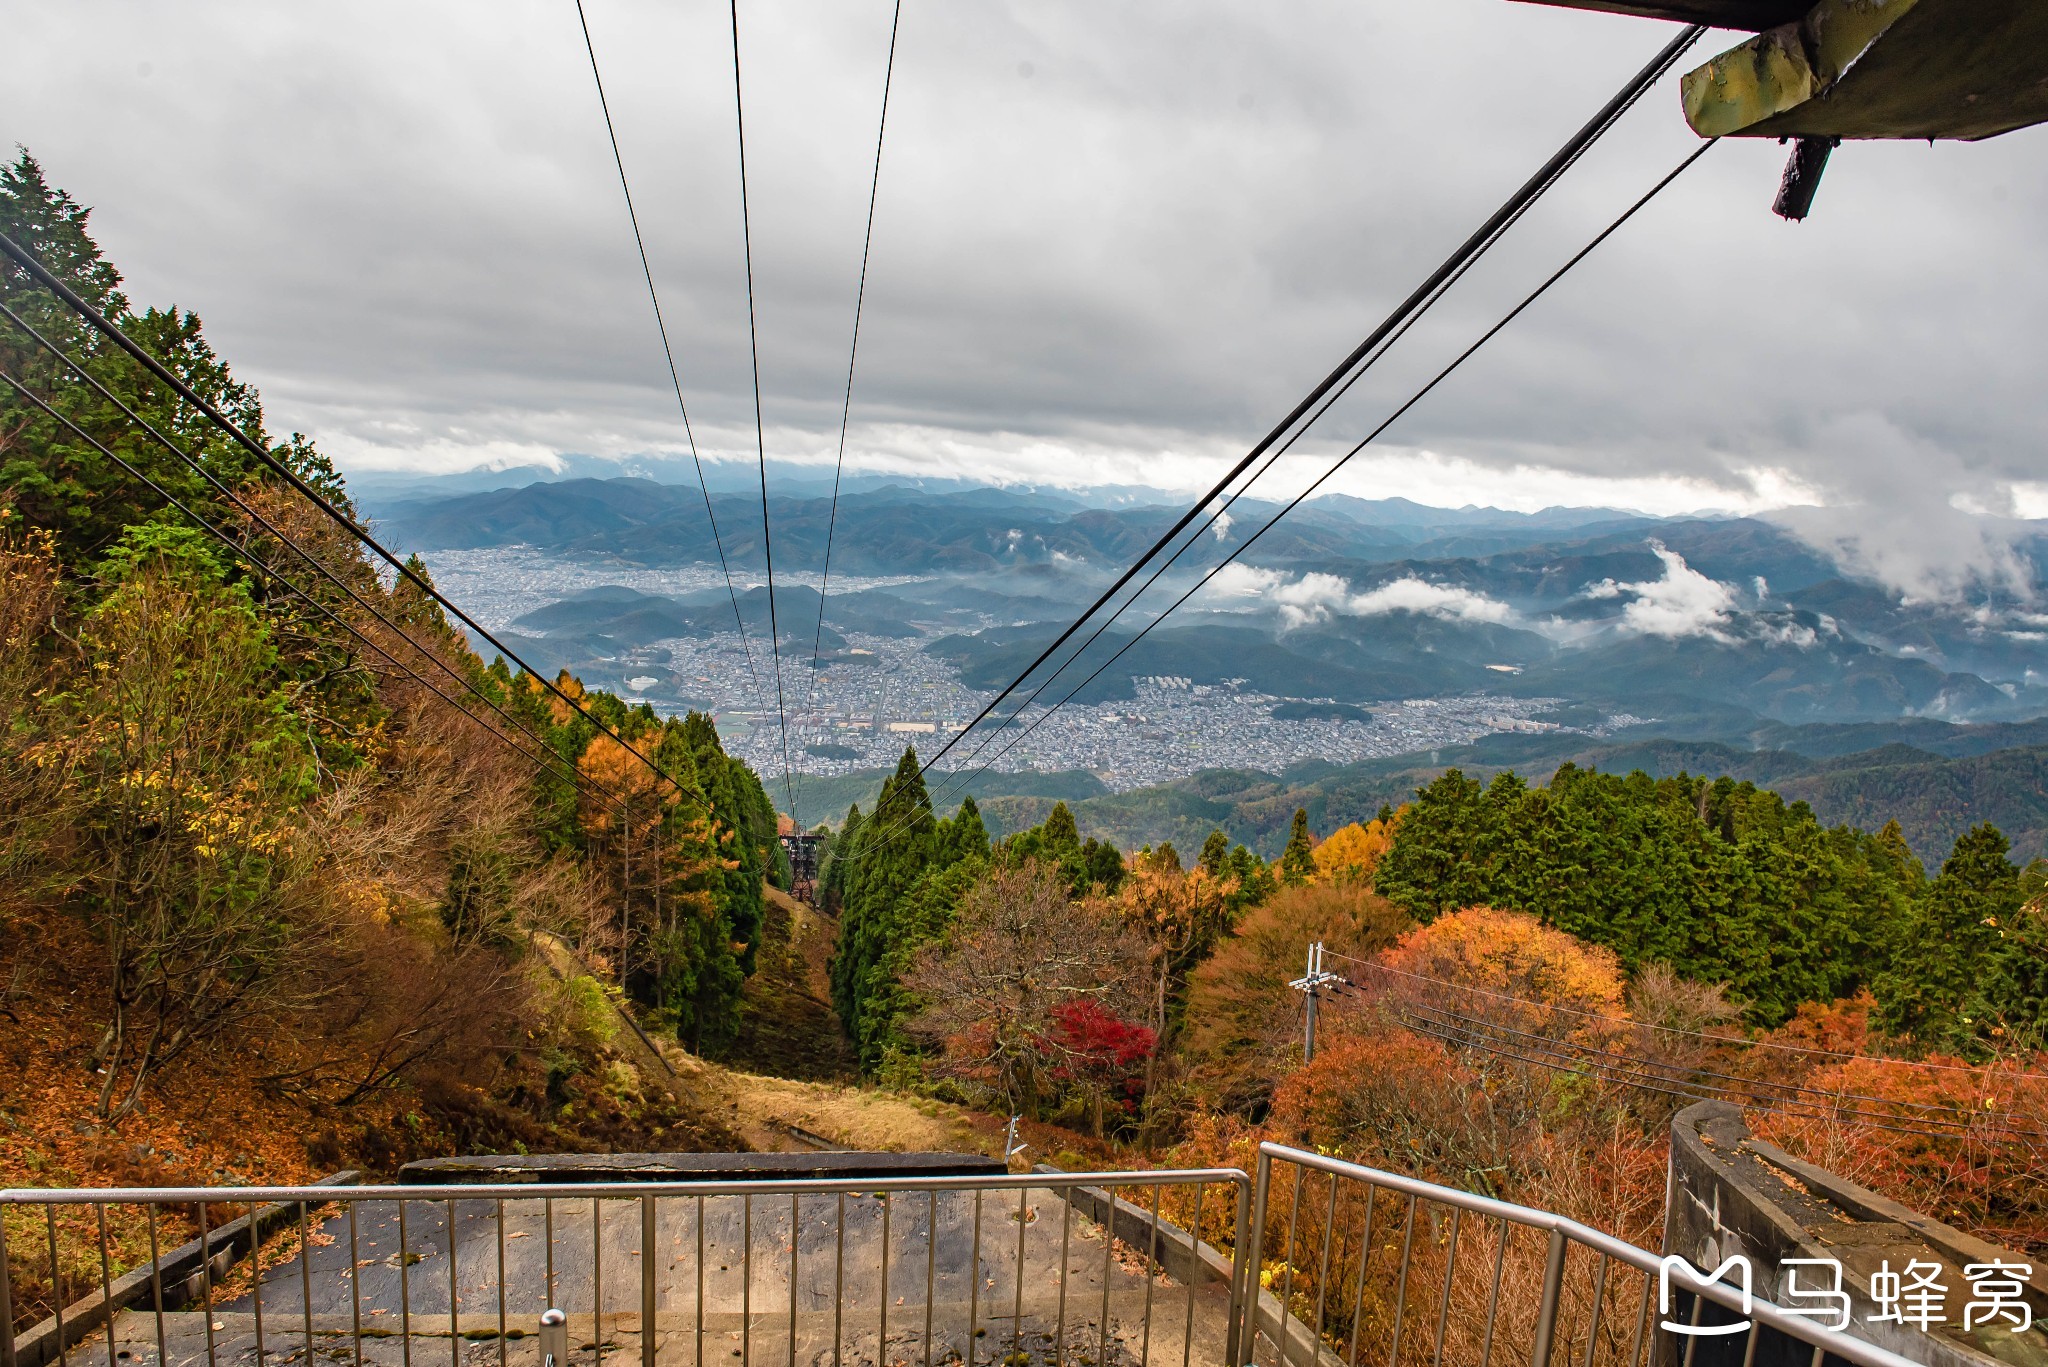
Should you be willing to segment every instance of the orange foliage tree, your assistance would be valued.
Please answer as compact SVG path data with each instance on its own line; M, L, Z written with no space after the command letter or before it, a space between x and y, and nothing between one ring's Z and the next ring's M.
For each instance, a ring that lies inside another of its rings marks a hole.
M1243 916L1210 957L1190 972L1184 1051L1211 1104L1227 1110L1257 1109L1267 1100L1275 1083L1298 1058L1300 1000L1286 985L1301 973L1307 944L1320 940L1334 953L1364 957L1387 947L1410 923L1405 915L1361 885L1350 883L1317 883L1282 889Z
M1208 957L1219 938L1229 930L1232 895L1237 890L1237 879L1217 875L1200 865L1184 870L1169 848L1139 855L1133 862L1115 895L1105 901L1108 914L1145 937L1152 957L1151 1032L1159 1045L1146 1054L1144 1088L1147 1099L1155 1098L1159 1055L1184 1020L1186 975L1193 966Z

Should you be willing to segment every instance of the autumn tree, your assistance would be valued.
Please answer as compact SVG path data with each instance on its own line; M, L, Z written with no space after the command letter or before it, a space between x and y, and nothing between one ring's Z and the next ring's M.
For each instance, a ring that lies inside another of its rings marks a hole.
M103 571L112 588L88 616L81 636L89 667L70 699L81 782L74 786L72 820L80 848L80 896L104 952L108 978L107 1021L93 1060L103 1076L99 1110L111 1120L132 1111L152 1073L207 1037L305 1002L320 991L314 968L333 929L298 816L314 778L299 719L269 683L270 641L244 591L227 581L210 548L196 533L147 526L133 530L110 555Z
M1053 1009L1052 1045L1062 1059L1053 1069L1055 1079L1077 1081L1087 1093L1092 1133L1097 1139L1105 1136L1105 1111L1111 1092L1149 1094L1150 1084L1138 1071L1141 1064L1148 1070L1157 1052L1158 1036L1154 1029L1119 1018L1095 999L1083 997L1070 1000Z
M1170 844L1138 855L1114 896L1106 900L1109 913L1143 937L1149 946L1151 987L1148 1026L1156 1041L1164 1043L1177 1033L1184 1014L1187 973L1212 952L1217 942L1230 929L1232 882L1216 877L1200 865L1184 871ZM1147 1054L1145 1093L1154 1094L1156 1050Z
M1317 877L1326 880L1370 881L1381 859L1391 844L1397 819L1392 817L1363 824L1354 822L1338 829L1312 850Z
M1299 1060L1301 1000L1287 985L1302 973L1308 944L1321 940L1332 953L1366 958L1389 946L1412 923L1396 908L1364 887L1345 882L1283 888L1241 917L1211 956L1190 971L1184 1048L1201 1081L1220 1108L1252 1110L1263 1107L1277 1081Z
M969 1093L988 1097L1030 1117L1040 1117L1074 1051L1058 1032L1059 1012L1085 1000L1119 1020L1132 1021L1144 1009L1147 950L1140 936L1104 917L1099 907L1071 900L1065 874L1055 866L1034 860L1017 868L994 867L968 890L944 935L917 953L904 984L923 1004L908 1028L934 1050L936 1072Z
M46 842L57 828L57 812L71 756L65 748L45 749L48 719L38 702L57 675L55 626L60 596L60 581L54 548L46 535L0 542L0 932L17 932L14 915L61 891L63 879L45 856Z

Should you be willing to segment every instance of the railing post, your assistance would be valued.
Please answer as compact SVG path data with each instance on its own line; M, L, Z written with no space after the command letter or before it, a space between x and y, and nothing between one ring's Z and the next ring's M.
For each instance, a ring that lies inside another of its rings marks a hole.
M558 1308L550 1307L542 1312L539 1323L539 1341L540 1367L568 1367L568 1339L565 1313Z
M1531 1367L1548 1367L1557 1316L1568 1241L1562 1231L1552 1230L1530 1360Z
M0 1367L17 1367L12 1317L11 1290L4 1218L0 1218ZM0 1207L0 1216L4 1216L5 1207Z
M645 1195L640 1197L641 1213L641 1367L655 1367L656 1351L655 1326L656 1304L656 1265L657 1257L655 1196Z
M1273 1158L1262 1148L1258 1153L1247 1215L1247 1193L1240 1185L1238 1199L1238 1232L1228 1342L1232 1367L1241 1367L1252 1359L1258 1331L1259 1276L1263 1261L1263 1238Z

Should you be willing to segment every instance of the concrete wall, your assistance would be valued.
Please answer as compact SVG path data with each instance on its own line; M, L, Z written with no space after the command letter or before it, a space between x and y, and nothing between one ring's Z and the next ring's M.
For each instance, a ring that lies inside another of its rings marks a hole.
M1702 1102L1673 1118L1664 1248L1709 1271L1733 1255L1747 1256L1755 1272L1755 1295L1785 1307L1802 1303L1788 1296L1786 1258L1833 1258L1843 1265L1842 1287L1852 1298L1851 1334L1930 1367L2048 1367L2048 1269L2026 1255L1991 1245L1802 1161L1749 1134L1741 1109L1726 1102ZM1925 1333L1916 1327L1866 1322L1877 1309L1869 1293L1869 1277L1887 1263L1896 1273L1914 1259L1942 1264L1948 1324ZM2034 1265L2029 1297L2036 1323L2030 1331L2015 1335L2006 1323L1961 1330L1969 1289L1963 1265L1996 1261ZM1807 1367L1812 1350L1784 1336L1770 1335L1759 1342L1755 1367ZM1699 1340L1694 1367L1722 1367L1724 1357L1739 1365L1742 1336ZM1669 1362L1680 1339L1660 1333L1660 1351ZM1816 1286L1815 1269L1801 1269L1800 1286Z

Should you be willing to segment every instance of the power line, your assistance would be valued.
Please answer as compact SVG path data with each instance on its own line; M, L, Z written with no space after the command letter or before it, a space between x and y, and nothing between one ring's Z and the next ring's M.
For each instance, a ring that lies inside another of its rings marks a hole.
M527 664L520 656L440 591L429 579L398 557L263 445L234 425L218 408L117 327L104 314L49 271L34 256L5 234L0 232L0 251L13 259L34 278L80 315L87 323L156 376L336 524L514 664L536 679L543 687L607 737L619 742L645 767L683 794L694 796L690 788L623 740L577 699Z
M542 771L549 771L549 761L535 758L508 735L493 728L383 646L176 497L147 474L89 434L68 416L61 414L4 368L0 368L0 379L47 416L63 425L228 549L343 628L399 670L410 677ZM584 780L574 770L555 769L557 777L567 776L572 783ZM618 801L600 789L599 795L612 802ZM542 752L559 761L544 745ZM496 709L496 704L487 697L483 700Z
M1606 1024L1638 1028L1696 1039L1718 1045L1732 1045L1847 1061L1894 1063L1934 1071L1961 1073L1976 1076L1992 1076L1994 1071L1986 1068L1860 1054L1739 1037L1726 1037L1703 1032L1603 1015L1562 1006L1556 1006L1484 988L1420 974L1329 950L1329 955L1376 971L1475 995ZM2017 1071L1999 1074L2016 1079L2048 1082L2048 1074Z
M739 174L747 292L750 352L760 485L764 558L766 568L771 647L774 664L778 718L785 775L785 798L794 807L786 709L780 657L780 644L774 582L763 421L746 164L740 42L736 0L731 0L730 8Z
M1484 245L1499 227L1540 194L1557 173L1606 131L1616 117L1657 81L1706 30L1704 25L1691 25L1674 38L1490 218L1235 465L1010 683L920 768L927 770L994 710L1182 532L1211 503L1333 389L1469 257Z
M1413 1021L1402 1022L1414 1032L1456 1047L1463 1047L1537 1066L1692 1101L1730 1100L1729 1092L1692 1090L1675 1079L1637 1069L1598 1065L1575 1066L1574 1056L1553 1050L1533 1049L1525 1052L1497 1044L1488 1044L1454 1028L1435 1027ZM1773 1104L1750 1097L1743 1099L1750 1108L1785 1118L1853 1123L1874 1129L1934 1140L1957 1140L1969 1137L1967 1132L1935 1131L1894 1123L1897 1118L1872 1117L1868 1113L1835 1107L1822 1108L1816 1103ZM2034 1132L2008 1129L2003 1132L2037 1152L2041 1146L2026 1141L2043 1137Z
M291 550L379 623L438 667L513 727L525 734L548 755L554 753L548 743L494 700L462 672L412 636L346 583L328 566L259 513L193 455L176 444L107 387L82 364L0 300L0 313L185 465L271 537ZM168 499L167 493L65 416L57 412L9 377L31 402ZM407 668L376 643L358 632L357 636L401 669ZM173 505L205 526L204 521L172 499ZM327 613L345 628L354 632L353 626L335 614ZM326 606L308 597L308 601L326 613Z
M750 645L718 526L679 378L679 374L631 192L582 0L576 0L577 12L610 145L662 347L692 458L721 570L728 592L755 696L762 697L760 681L755 670Z
M1976 1116L1969 1121L1929 1115L1906 1117L1873 1113L1842 1106L1843 1101L1885 1106L1921 1106L1851 1093L1814 1092L1821 1101L1807 1101L1797 1097L1768 1097L1760 1101L1750 1089L1770 1086L1760 1081L1738 1080L1739 1086L1692 1088L1687 1077L1674 1077L1654 1070L1684 1071L1682 1067L1498 1027L1492 1023L1439 1008L1427 1008L1448 1020L1414 1016L1397 1010L1394 1016L1404 1028L1438 1041L1525 1063L1686 1100L1740 1100L1752 1109L1796 1119L1837 1121L1846 1120L1873 1128L1935 1140L1967 1138ZM2041 1146L2027 1141L2048 1139L2048 1135L2004 1124L1998 1129L2036 1151ZM1482 1031L1521 1035L1529 1044L1485 1043ZM1932 1131L1894 1122L1905 1119L1953 1127L1950 1131ZM1580 1067L1577 1054L1591 1054L1619 1061L1610 1065L1592 1062ZM1371 998L1359 985L1341 980L1340 993ZM1562 1045L1575 1053L1543 1048L1544 1043Z
M1525 214L1590 148L1589 142L1573 151L1568 159L1552 165L1542 186L1507 217L1494 225L1490 234L1402 320L1399 327L1384 339L1285 441L1271 450L1250 477L1180 543L1180 547L1104 620L991 732L986 732L965 763L951 771L956 775L976 758L1011 724L1017 720L1057 678L1078 661L1095 642L1145 595L1246 494L1322 417L1326 415ZM1644 86L1610 114L1607 127L1620 119L1651 87ZM939 790L950 793L954 782L950 778Z
M1271 529L1409 411L1633 217L1717 143L1715 139L1702 144L1505 315L1340 458L1332 466L1267 520L1254 534L1229 553L1119 649L974 772L984 772L1035 731L1161 623L1258 542Z
M1498 1041L1505 1038L1509 1047L1528 1049L1557 1044L1573 1052L1630 1065L1649 1076L1659 1072L1681 1074L1672 1081L1735 1094L1763 1091L1779 1093L1774 1099L1799 1106L1821 1104L1803 1099L1814 1096L1824 1102L1847 1102L1919 1112L1909 1118L1925 1123L1969 1128L1976 1114L1951 1104L1896 1100L1851 1092L1845 1089L1830 1090L1768 1080L1743 1078L1707 1069L1641 1057L1579 1041L1560 1040L1434 1005L1406 1003L1399 1009L1403 1013L1421 1013L1420 1020L1439 1027L1487 1034ZM2048 1140L2048 1132L2012 1129L2012 1133L2034 1139ZM1844 1113L1864 1118L1889 1118L1862 1111ZM1704 1083L1692 1082L1699 1078L1712 1079ZM1417 1017L1404 1014L1410 1024Z
M833 487L819 594L819 608L809 673L806 678L805 713L810 711L820 655L832 550L850 416L850 408L878 196L880 171L903 0L895 0L885 75L855 309ZM792 819L796 816L792 799Z
M1274 448L1247 480L1182 541L1171 557L1158 566L1128 598L1097 625L1057 668L1047 675L1015 709L984 735L964 763L953 769L934 795L935 806L941 795L951 793L967 768L1069 668L1197 544L1273 466L1293 448L1297 441L1364 377L1535 203L1532 199L1496 229L1486 242L1454 272L1388 336L1287 440ZM1578 158L1560 168L1547 184L1553 184Z

